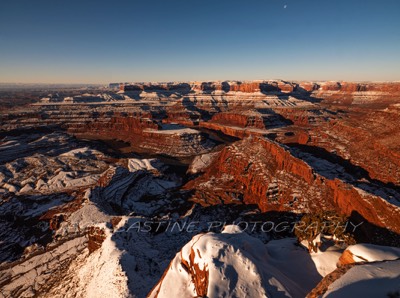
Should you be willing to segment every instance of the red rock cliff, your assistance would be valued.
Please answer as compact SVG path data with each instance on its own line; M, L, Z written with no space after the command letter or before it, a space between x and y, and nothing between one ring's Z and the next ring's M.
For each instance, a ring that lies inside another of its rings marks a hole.
M277 210L283 211L312 212L323 210L336 210L344 214L349 215L356 211L369 222L400 234L400 209L374 194L359 190L353 186L339 179L330 179L318 173L306 162L295 157L286 149L277 143L258 137L252 137L235 143L225 148L218 157L206 171L204 175L188 183L185 188L194 190L193 200L205 205L221 203L236 203L257 204L262 211Z

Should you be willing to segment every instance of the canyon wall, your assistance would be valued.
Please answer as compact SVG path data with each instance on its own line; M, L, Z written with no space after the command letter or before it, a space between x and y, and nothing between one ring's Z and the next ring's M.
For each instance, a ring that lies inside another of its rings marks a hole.
M268 211L317 212L323 210L335 210L346 215L350 215L355 212L359 214L369 222L377 226L386 228L400 234L400 208L380 197L373 191L375 185L370 185L371 191L364 190L351 181L344 181L341 175L335 175L334 172L342 172L345 178L345 169L322 160L314 161L320 163L319 167L296 157L285 147L267 139L259 137L250 137L225 148L208 168L202 176L188 183L185 188L195 191L191 199L205 205L223 203L236 203L257 204L262 211Z
M144 92L175 93L185 95L195 93L201 93L222 92L227 94L244 93L285 94L290 94L296 96L303 96L306 94L311 95L316 98L335 99L340 99L340 96L349 96L362 97L376 99L380 97L385 99L389 99L400 94L400 82L340 82L332 81L310 82L290 82L279 80L270 80L268 81L225 81L203 82L175 83L128 83L120 85L120 91L127 91Z

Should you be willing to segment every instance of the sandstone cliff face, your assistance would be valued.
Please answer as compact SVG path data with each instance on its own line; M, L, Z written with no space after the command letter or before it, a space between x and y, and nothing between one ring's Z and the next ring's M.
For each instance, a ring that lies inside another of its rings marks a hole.
M379 102L396 100L400 93L400 83L395 82L381 83L363 83L341 82L323 82L319 83L320 87L312 92L313 96L314 96L339 103L351 104L352 103L356 104L363 103Z
M278 93L298 95L304 95L305 92L317 98L323 98L340 100L345 99L353 99L359 97L369 98L373 100L394 98L400 94L400 83L396 82L368 83L340 82L333 81L323 82L288 82L280 80L274 81L233 81L177 83L165 84L149 84L145 83L141 84L135 84L121 85L121 90L129 92L131 91L138 92L153 92L161 94L167 94L178 93L185 95L192 93L205 93L222 92L228 94L234 94L238 92L245 93L255 93L276 94Z
M285 127L283 131L294 132L298 139L288 138L287 134L280 133L276 140L282 143L297 143L307 145L317 150L322 149L327 150L326 154L334 155L360 168L360 172L365 172L368 179L375 179L387 183L400 184L400 174L399 165L400 134L397 127L400 122L400 112L395 104L383 105L380 110L373 104L363 107L342 105L337 108L326 105L326 109L304 109L294 108L276 109L276 112L293 123L293 125Z
M275 143L259 138L253 137L234 144L224 149L217 158L206 171L204 175L186 185L189 189L193 188L196 192L192 199L201 203L207 204L216 202L258 204L262 211L273 210L296 210L300 212L311 209L316 210L322 207L316 202L309 204L308 200L314 192L321 191L313 188L312 184L315 179L313 171L308 165L294 158L284 149ZM333 204L328 204L327 208L333 208ZM323 204L326 202L318 202Z
M337 155L363 168L368 174L370 178L379 180L387 183L400 184L400 158L399 154L400 142L400 134L397 128L400 118L400 113L391 113L380 111L367 114L358 112L358 114L351 115L345 119L338 119L322 124L310 131L310 137L307 143L310 145L332 151Z
M238 127L222 125L218 123L215 123L210 121L208 122L200 122L199 126L204 128L216 131L219 131L226 135L242 139L246 137L251 135L256 134L256 133L247 129L242 128Z
M303 82L301 83L297 86L301 88L298 89L303 89L305 91L310 92L316 90L320 89L319 88L319 85L315 83L309 82Z
M400 233L400 208L393 205L375 194L363 190L343 180L346 174L340 175L332 174L336 171L344 172L344 168L336 167L322 160L315 160L310 156L302 156L308 161L306 162L296 157L287 149L276 143L263 138L253 137L236 143L224 149L206 171L204 175L188 183L185 187L194 191L193 200L205 205L221 203L236 203L257 204L262 211L277 210L281 211L312 212L323 210L336 210L343 214L350 215L354 212L358 213L369 222L381 227L385 227L397 233Z
M231 84L230 87L230 91L239 92L243 92L250 93L254 92L261 91L261 87L260 83L242 83L238 82L240 83Z
M137 83L139 84L131 84L127 85L123 84L120 85L120 90L123 91L149 91L147 92L158 91L179 92L185 93L190 91L190 85L187 83L177 83L157 84L147 83L141 84Z
M224 134L239 138L241 139L251 135L263 135L267 134L269 130L286 126L294 122L289 119L285 118L271 110L270 109L260 112L256 110L249 109L237 108L237 111L216 113L209 121L200 122L199 126L224 133Z
M195 82L191 83L192 90L197 91L205 92L220 91L224 91L228 92L230 89L230 87L228 83L226 82Z
M248 113L242 113L229 112L225 113L219 113L213 116L210 122L214 122L222 124L226 124L243 128L250 127L262 129L266 129L265 128L264 122L262 116L256 113L252 114Z
M321 90L324 91L337 91L341 90L341 84L338 82L328 82L321 85Z
M70 129L70 132L78 136L89 136L108 139L116 139L130 143L132 148L140 152L144 152L156 154L166 154L172 156L191 156L208 152L215 145L210 141L206 139L205 135L196 130L190 129L176 125L163 125L158 121L151 119L131 117L113 117L109 122L92 122L83 127Z

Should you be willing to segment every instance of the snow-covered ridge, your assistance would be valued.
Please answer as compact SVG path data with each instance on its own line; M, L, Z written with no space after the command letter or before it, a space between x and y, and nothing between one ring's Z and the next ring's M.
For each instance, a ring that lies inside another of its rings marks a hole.
M336 268L336 263L341 253L337 250L330 250L311 257L305 250L295 245L294 239L287 239L272 241L266 245L259 240L243 232L236 226L226 226L224 231L220 234L210 233L197 235L187 244L181 250L172 261L160 281L148 297L194 297L198 296L217 297L303 297L317 284L324 274L328 273Z
M360 262L368 262L387 261L400 259L400 248L394 247L374 245L372 244L358 244L349 246L344 253L350 253L352 259L355 263Z
M397 297L400 290L400 260L397 261L385 262L355 266L348 271L340 278L333 282L329 287L327 292L322 296L327 298L360 297L369 297L373 298L378 297ZM390 296L391 293L394 296Z

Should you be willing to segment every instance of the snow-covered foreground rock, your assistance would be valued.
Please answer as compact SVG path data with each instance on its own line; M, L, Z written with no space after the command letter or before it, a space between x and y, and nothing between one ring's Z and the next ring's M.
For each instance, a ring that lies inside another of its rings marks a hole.
M257 238L241 231L239 227L234 225L226 226L220 234L211 232L197 234L190 240L190 233L169 230L159 233L139 232L138 228L144 219L125 216L117 218L105 215L90 202L70 216L70 222L63 223L57 233L62 233L65 240L49 247L47 251L36 252L10 266L0 266L0 297L33 297L38 293L43 297L100 297L105 295L110 298L133 297L306 297L315 286L326 276L336 270L336 265L343 251L335 246L330 246L322 251L310 254L292 238L273 240L265 244ZM356 265L338 278L329 281L324 292L320 295L307 297L354 297L362 292L362 297L385 297L386 292L398 290L400 261L393 258L399 253L395 248L365 245L356 245L348 248L358 252L360 258L372 260L369 264ZM74 237L64 233L78 221L80 225L78 230L89 230L84 234L76 233ZM385 261L374 262L377 259Z
M124 252L117 247L115 242L111 238L112 233L103 223L96 226L106 233L100 248L89 254L83 254L77 257L71 264L68 271L65 275L69 282L69 284L61 283L56 287L52 288L46 295L46 297L87 297L93 298L105 296L110 298L129 297L128 278L121 265L121 259Z
M319 297L397 297L396 295L400 290L400 248L367 244L357 244L348 247L340 257L338 264L338 268L329 274L306 296L310 298Z
M394 261L380 262L371 264L359 265L352 268L340 278L335 281L330 285L328 290L323 297L330 298L374 297L398 297L400 290L400 260Z
M259 240L243 232L236 226L227 226L221 234L210 233L196 235L174 258L159 283L151 292L150 297L279 297L303 297L317 284L324 274L336 268L336 263L341 253L337 250L329 250L316 256L312 257L303 249L295 244L295 239L287 239L272 241L265 245Z
M351 263L366 262L386 261L400 259L400 248L394 247L388 247L370 244L357 244L348 247L343 254L343 262ZM344 259L347 257L347 260Z

